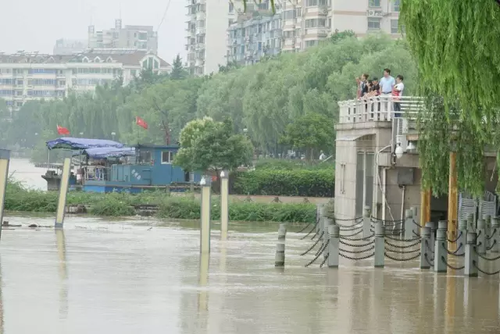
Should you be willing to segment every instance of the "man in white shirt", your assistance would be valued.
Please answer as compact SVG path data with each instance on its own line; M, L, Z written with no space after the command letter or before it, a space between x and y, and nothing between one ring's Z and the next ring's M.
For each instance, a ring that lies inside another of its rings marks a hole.
M394 88L394 101L395 99L394 105L395 117L401 117L401 113L399 113L401 110L401 103L400 105L401 96L403 96L404 86L403 80L404 80L403 76L399 74L396 78L396 84Z
M385 69L384 70L384 77L379 81L381 91L381 95L385 95L388 96L392 94L392 91L395 85L395 79L389 74L391 74L391 70L387 68Z
M390 100L395 83L395 82L394 78L389 74L391 74L391 70L387 68L385 69L384 70L384 75L382 79L381 79L379 83L380 87L380 93L381 99L383 102L383 110L389 112Z

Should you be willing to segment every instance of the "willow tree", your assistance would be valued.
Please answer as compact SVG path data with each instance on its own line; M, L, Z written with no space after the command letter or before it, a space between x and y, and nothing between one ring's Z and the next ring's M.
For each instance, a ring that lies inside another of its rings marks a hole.
M500 7L497 0L476 0L472 1L458 0L403 0L400 16L412 54L418 66L420 93L427 98L427 107L421 118L419 149L421 153L424 186L433 188L437 193L445 191L448 180L448 154L443 154L443 150L454 150L456 154L458 173L458 182L461 189L478 195L483 191L484 175L484 149L487 144L492 145L497 151L500 147L499 113L500 101L500 14Z

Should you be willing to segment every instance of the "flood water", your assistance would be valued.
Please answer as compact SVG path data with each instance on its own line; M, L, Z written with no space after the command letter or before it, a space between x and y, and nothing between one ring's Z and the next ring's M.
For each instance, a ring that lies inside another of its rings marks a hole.
M109 221L87 217L67 217L64 232L47 228L31 229L26 226L32 223L53 226L54 218L8 216L7 212L6 220L23 227L3 230L0 248L0 334L36 333L40 334L135 333L236 334L379 333L499 333L499 275L467 279L461 273L444 275L420 270L418 260L398 264L388 260L384 269L373 269L371 260L353 262L342 259L340 269L320 269L318 262L308 268L303 267L314 255L299 256L313 243L310 239L300 240L300 235L292 232L300 227L290 227L286 244L286 266L284 270L274 269L274 255L277 236L277 224L232 223L228 241L222 241L216 224L212 234L212 251L209 258L200 259L198 223L168 223L152 220L121 220ZM10 169L14 177L32 188L45 189L45 182L40 176L45 170L35 168L27 160L12 159Z
M23 224L21 228L3 230L0 248L0 333L75 333L152 333L234 333L243 334L266 333L499 333L499 276L465 279L460 275L444 275L418 269L418 261L411 261L401 266L389 261L385 269L374 269L370 260L356 262L342 261L339 269L320 269L318 263L306 269L304 265L314 255L299 256L311 244L311 240L299 240L300 235L289 231L286 244L286 269L274 269L274 254L277 237L277 224L233 224L227 241L220 241L217 224L212 232L212 250L208 263L199 260L199 232L195 224L162 223L152 220L105 221L96 218L67 217L64 232L47 228L31 229L24 226L34 222L41 225L53 225L53 218L7 217L11 224Z
M16 180L22 182L25 187L32 189L43 190L47 190L47 184L45 180L40 176L46 173L46 169L41 168L37 168L27 159L22 159L16 158L10 160L9 169L9 175L11 176Z

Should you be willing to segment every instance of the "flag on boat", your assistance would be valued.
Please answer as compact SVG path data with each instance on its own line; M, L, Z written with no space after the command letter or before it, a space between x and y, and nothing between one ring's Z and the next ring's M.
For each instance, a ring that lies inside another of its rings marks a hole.
M136 124L141 127L145 129L148 129L148 125L146 121L145 121L141 118L138 116L136 116Z
M57 131L59 135L70 135L70 131L67 128L59 126L58 124L57 126Z

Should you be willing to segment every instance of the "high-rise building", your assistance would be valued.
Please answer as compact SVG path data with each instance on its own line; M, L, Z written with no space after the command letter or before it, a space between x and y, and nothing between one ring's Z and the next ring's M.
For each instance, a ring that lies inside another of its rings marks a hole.
M74 40L62 39L58 39L53 49L53 54L56 55L68 55L78 53L80 53L87 49L87 42L83 40Z
M107 30L96 30L94 25L90 25L88 28L88 48L92 49L97 48L136 49L140 51L152 52L156 54L158 50L158 36L156 31L154 31L152 26L147 26L127 25L123 28L121 19L117 19L115 22L115 27Z
M116 49L94 49L93 51L72 55L53 55L19 52L15 54L0 54L0 99L4 99L11 110L18 110L26 101L43 99L48 100L67 97L69 91L82 92L87 92L95 90L96 86L108 84L121 77L125 86L144 69L149 69L158 74L170 72L172 66L154 54L144 51Z
M352 30L360 37L376 32L384 32L399 38L398 24L400 0L360 0L356 1L348 0L291 0L283 2L283 39L282 52L297 52L316 45L323 39L336 31Z
M281 52L281 30L282 22L280 14L272 15L264 16L253 16L249 19L245 20L239 20L231 25L228 30L229 39L227 61L230 62L235 62L242 65L250 65L259 62L262 58L277 55Z
M237 19L237 13L242 6L240 1L235 1L231 2L219 0L187 0L187 41L186 45L187 57L187 66L191 74L198 75L205 75L219 71L219 65L226 65L227 45L228 41L227 34L227 28Z

